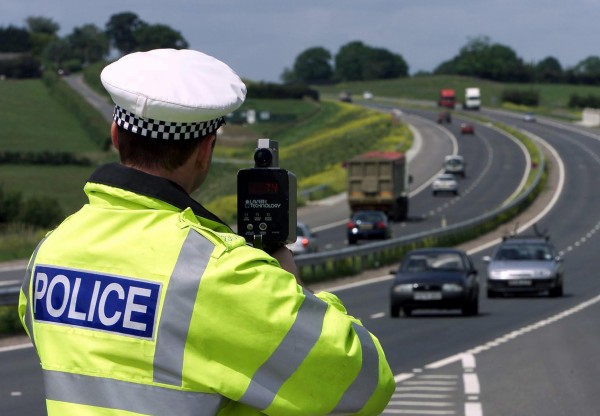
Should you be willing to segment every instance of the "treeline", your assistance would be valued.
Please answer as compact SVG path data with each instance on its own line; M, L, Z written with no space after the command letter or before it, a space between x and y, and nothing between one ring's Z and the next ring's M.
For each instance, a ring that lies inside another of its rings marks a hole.
M135 51L141 51L159 48L173 48L180 49L188 47L188 43L179 32L164 24L149 24L138 17L135 13L126 12L112 15L103 28L90 24L75 27L71 33L63 37L58 36L59 24L48 18L39 16L26 18L26 27L9 26L0 28L0 76L11 78L24 78L39 77L44 68L65 73L77 71L86 66L106 59L112 48L123 54Z
M508 46L492 42L487 36L471 38L454 57L439 64L432 72L420 71L414 76L431 75L460 75L501 82L532 83L600 84L600 56L589 56L572 67L564 68L555 57L549 56L537 62L528 62L518 56L516 52ZM295 60L293 66L285 69L280 78L285 82L305 82L311 84L333 83L348 81L361 81L404 77L408 76L408 66L401 56L380 48L374 48L357 41L344 45L335 56L324 47L311 47L300 53Z
M77 156L70 152L49 152L51 151L33 152L5 151L0 151L0 164L39 165L64 165L89 166L93 163L89 158Z
M47 229L55 226L65 218L62 210L59 205L57 200L49 197L34 197L25 199L20 192L14 191L5 191L1 183L0 186L0 224L11 224L18 223Z
M460 49L459 53L451 59L440 64L433 72L439 75L461 75L503 82L532 83L530 82L543 83L593 84L600 84L600 56L590 56L582 60L574 66L565 69L555 57L549 56L536 63L525 62L515 51L508 46L492 42L488 37L483 36L470 39L466 45Z

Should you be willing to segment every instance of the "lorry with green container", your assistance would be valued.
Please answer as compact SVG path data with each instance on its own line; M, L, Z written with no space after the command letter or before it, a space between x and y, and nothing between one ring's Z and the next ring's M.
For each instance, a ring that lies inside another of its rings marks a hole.
M400 152L371 151L354 157L347 162L348 192L348 201L351 214L364 210L377 210L385 212L390 220L399 221L407 219L409 210L409 188L410 178L406 156Z

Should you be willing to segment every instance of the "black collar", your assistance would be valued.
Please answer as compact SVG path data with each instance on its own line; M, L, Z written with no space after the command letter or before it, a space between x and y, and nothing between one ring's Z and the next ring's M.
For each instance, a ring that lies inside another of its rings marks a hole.
M158 199L178 208L182 211L187 208L191 208L195 215L217 222L224 225L228 228L230 227L195 200L181 187L177 184L167 179L149 174L117 163L100 166L90 177L89 182L97 183L119 188L143 195Z

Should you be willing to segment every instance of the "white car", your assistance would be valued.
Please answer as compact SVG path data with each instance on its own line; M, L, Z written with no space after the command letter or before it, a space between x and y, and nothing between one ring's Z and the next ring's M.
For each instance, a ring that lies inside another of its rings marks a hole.
M447 173L455 175L460 175L463 179L466 175L466 164L462 155L449 155L445 156L444 163L444 173Z
M432 186L432 192L435 197L439 193L453 193L454 195L458 195L458 182L456 178L453 174L444 173L440 175L433 181Z

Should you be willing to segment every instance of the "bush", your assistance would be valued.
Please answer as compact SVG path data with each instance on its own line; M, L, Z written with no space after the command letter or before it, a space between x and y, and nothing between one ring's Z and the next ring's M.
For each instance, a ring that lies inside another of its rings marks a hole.
M318 91L314 90L303 84L285 84L287 85L280 84L259 82L261 83L248 83L248 89L247 98L260 99L302 99L306 97L310 98L316 101L319 101L319 95Z
M14 334L25 333L22 325L18 315L18 309L14 306L0 306L0 334Z
M502 102L508 102L519 105L534 106L538 106L540 99L539 95L539 91L530 89L531 90L507 89L502 92Z
M600 96L597 96L590 94L586 96L580 96L576 94L572 94L569 99L568 106L570 108L575 108L579 109L584 108L600 108Z
M47 229L55 226L64 219L64 215L57 200L49 197L34 197L23 201L21 193L16 191L6 192L0 184L0 224L4 224L19 223Z
M15 78L19 79L28 78L39 78L41 75L41 65L38 60L30 56L23 56L13 59L0 61L0 75L4 75L8 78Z

